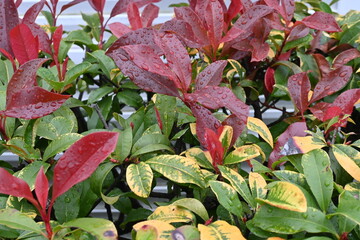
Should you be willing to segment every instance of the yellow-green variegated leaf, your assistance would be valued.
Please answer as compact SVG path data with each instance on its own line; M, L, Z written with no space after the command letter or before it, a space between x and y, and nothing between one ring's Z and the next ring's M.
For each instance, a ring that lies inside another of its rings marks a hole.
M251 207L255 208L256 204L254 199L251 194L250 190L245 180L240 174L233 170L227 167L223 166L218 166L219 169L223 177L228 180L231 185L243 198Z
M224 160L224 165L239 163L245 161L250 160L261 155L261 152L259 148L255 145L246 145L242 146L229 153Z
M194 198L182 198L184 199L180 199L172 203L172 205L179 206L187 209L195 213L199 216L205 221L207 221L209 218L207 211L203 204L198 200Z
M185 155L186 157L194 159L201 167L208 169L213 169L212 160L211 156L210 156L209 152L205 152L201 149L197 147L195 147L188 149L185 153Z
M273 147L273 138L266 124L261 120L257 118L249 117L248 118L247 123L247 127L248 129L257 133L272 147Z
M216 196L219 202L225 209L239 217L243 214L242 205L238 197L237 193L232 186L226 183L218 181L209 181L210 186L212 190Z
M327 145L323 142L318 140L312 136L307 136L303 137L296 136L289 139L293 142L293 146L289 146L297 153L307 153L311 151L316 149L320 149L326 146Z
M232 140L233 134L233 128L231 126L225 125L223 128L223 130L219 138L220 142L221 142L224 149L224 153L225 151L226 153L229 148Z
M192 212L187 209L180 206L174 205L170 205L166 206L161 206L157 208L156 209L148 218L148 220L159 220L163 222L170 223L183 222L187 223L188 222L194 222L196 218L195 219L195 215Z
M258 173L250 172L249 175L249 184L253 197L256 198L264 199L265 198L267 193L267 189L266 188L267 184L264 178Z
M157 237L157 239L155 240L166 240L170 239L171 235L171 232L176 229L170 224L159 220L150 220L146 221L140 222L134 225L133 228L135 231L139 231L143 229L145 229L149 226L156 229Z
M280 208L292 211L303 212L307 212L307 203L306 198L304 194L299 187L289 182L278 181L273 183L269 184L270 188L269 195L268 193L267 199L257 199L262 202Z
M338 162L352 177L358 181L360 181L360 152L356 150L350 146L342 145L334 145L332 148L333 153L335 157Z
M141 197L146 198L148 197L151 191L151 189L153 178L153 173L151 167L147 164L143 162L141 162L137 164L130 164L127 169L126 172L126 180L130 188L136 195Z
M182 183L191 183L203 188L206 186L204 179L199 166L193 159L176 155L161 155L150 159L145 162L149 164L152 169L160 173L170 180L175 182Z
M226 240L231 239L242 240L246 240L243 236L240 230L236 227L231 225L225 221L221 220L220 220L206 226L202 224L197 225L200 232L200 240Z

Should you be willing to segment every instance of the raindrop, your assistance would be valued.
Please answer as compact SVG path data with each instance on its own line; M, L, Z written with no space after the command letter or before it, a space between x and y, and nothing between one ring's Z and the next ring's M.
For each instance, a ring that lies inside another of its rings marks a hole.
M345 71L341 72L339 76L342 77L344 77L348 74L346 73L348 72Z
M225 94L220 97L223 99L223 100L227 98L227 95Z
M72 200L68 197L65 197L64 202L66 203L70 203L71 201Z
M308 214L304 213L303 215L302 213L302 217L305 219L309 218L308 217Z
M272 213L273 209L271 208L270 207L267 211L268 213Z

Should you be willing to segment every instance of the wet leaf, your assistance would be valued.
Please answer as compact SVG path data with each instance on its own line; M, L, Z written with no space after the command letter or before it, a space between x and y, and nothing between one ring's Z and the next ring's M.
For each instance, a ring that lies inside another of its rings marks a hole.
M345 191L340 194L339 199L339 205L337 209L335 214L344 216L354 222L358 224L360 224L360 210L359 199L354 196L354 195L347 191Z
M108 220L104 219L96 218L78 218L71 221L65 223L61 226L72 228L78 228L90 233L91 234L95 237L99 239L108 240L114 240L118 239L117 236L117 232L116 228L112 222Z
M17 26L19 23L19 18L17 9L13 0L4 0L6 1L2 1L3 5L0 9L0 26L4 26L0 29L0 48L4 49L11 54L12 54L12 52L10 44L10 38L9 34L10 30Z
M152 24L154 19L158 17L159 12L160 8L157 6L151 3L147 5L146 5L142 12L141 16L142 26L143 27L151 27Z
M40 170L37 175L35 182L35 191L37 199L41 207L41 208L45 210L47 205L48 195L49 187L49 183L47 178L44 172L44 168L43 165L40 169Z
M179 206L187 209L195 213L199 216L205 221L207 221L209 218L207 211L203 204L198 200L194 198L181 198L183 199L176 200L176 201L172 203L172 205Z
M352 176L355 180L360 181L360 153L356 150L350 146L342 145L338 144L332 146L332 151L336 159L343 169Z
M67 222L76 219L79 215L80 207L83 203L81 201L81 196L82 192L81 185L75 185L63 194L57 198L53 206L55 215L58 222L61 223Z
M258 133L272 148L274 144L273 142L273 138L270 131L269 130L265 123L261 120L257 118L249 117L248 118L247 123L247 127L248 129L257 133Z
M133 144L133 135L131 127L126 127L123 131L119 132L119 138L114 152L113 157L120 162L122 162L130 155L132 146Z
M202 224L197 225L200 232L200 239L203 240L223 240L230 239L245 240L240 230L236 227L231 225L225 221L221 220L219 220L206 226Z
M69 133L61 135L52 141L46 148L43 155L43 161L45 161L51 157L55 156L55 155L64 151L70 147L70 146L81 138L82 138L82 135L75 133Z
M224 14L223 9L219 1L209 1L206 8L205 20L207 25L208 33L208 37L214 50L217 50L219 44L222 37L223 31L223 27L225 23L224 18Z
M329 32L340 32L341 30L335 19L331 14L319 11L316 11L315 13L310 16L304 18L301 22L310 28Z
M233 164L250 160L257 157L261 155L259 148L254 145L245 145L234 149L236 150L231 152L225 157L224 162L225 165Z
M1 209L0 212L0 224L4 225L11 228L23 230L32 232L40 234L44 234L43 233L39 225L31 218L25 214L18 211L14 209Z
M213 159L209 159L209 153L207 156L206 153L204 151L199 148L194 147L189 149L185 152L186 157L194 160L202 167L208 169L213 169L212 161L211 160Z
M148 197L152 189L153 173L149 165L145 163L141 162L137 164L131 164L127 167L126 174L126 181L130 188L132 192L141 197L146 198Z
M163 206L157 207L155 211L148 218L148 220L159 220L167 223L184 222L186 223L195 221L195 217L193 213L185 208L179 206L173 205L169 205L167 206Z
M34 190L37 176L39 173L39 171L42 167L45 172L46 172L50 166L50 164L40 161L35 161L30 164L26 166L22 169L14 174L14 176L19 178L25 181L29 186L31 191Z
M101 197L104 202L108 204L112 205L118 201L120 197L120 195L112 196L107 196L103 194L103 190L105 190L103 186L105 181L109 174L116 165L114 163L110 162L105 162L107 163L100 164L95 171L90 177L90 184L92 192L93 192L99 197Z
M341 67L346 64L350 61L352 60L360 57L360 53L357 49L353 48L343 51L338 55L336 57L333 62L332 68L337 68Z
M198 90L206 86L217 86L221 83L223 71L227 63L228 62L224 60L220 60L212 63L203 70L197 77L195 83L195 89Z
M134 225L133 227L135 231L139 231L143 229L147 229L149 226L155 228L157 233L159 237L156 239L161 240L168 240L171 235L170 231L171 232L176 229L170 224L159 220L150 220L146 221L140 222Z
M288 80L288 89L291 97L295 105L299 111L302 116L307 109L309 104L308 97L311 85L306 72L301 73L297 74L291 76Z

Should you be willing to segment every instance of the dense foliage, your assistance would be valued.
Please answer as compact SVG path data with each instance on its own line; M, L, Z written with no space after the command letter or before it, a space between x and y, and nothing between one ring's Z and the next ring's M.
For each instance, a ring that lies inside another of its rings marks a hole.
M75 0L61 5L58 0L40 0L20 18L17 10L23 1L1 0L0 9L0 128L2 153L10 151L20 158L15 166L0 160L0 238L11 239L118 239L119 235L130 233L134 239L238 239L360 239L360 166L359 113L356 106L360 99L360 12L352 11L343 16L332 12L331 6L336 0L328 4L319 0L230 0L191 0L187 3L173 5L174 17L167 22L153 26L153 20L159 15L158 0L118 0L108 18L104 11L106 0L87 0L95 14L81 14L86 24L68 33L56 21L67 9L86 0ZM68 56L69 50L76 45L85 50L83 62L76 64ZM99 203L105 204L108 219L91 218L91 213ZM127 14L131 26L109 20L122 13ZM39 26L35 21L39 15L45 16L49 25Z

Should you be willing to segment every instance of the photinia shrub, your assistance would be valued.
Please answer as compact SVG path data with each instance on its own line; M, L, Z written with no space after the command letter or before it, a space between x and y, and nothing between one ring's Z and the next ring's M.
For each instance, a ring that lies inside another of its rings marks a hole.
M116 239L120 238L147 239L360 239L360 210L359 206L360 178L359 102L360 98L359 83L360 50L359 45L359 12L353 10L343 16L332 11L332 5L319 0L230 0L196 0L170 5L175 15L169 20L153 26L159 14L158 0L120 0L108 11L106 0L38 1L22 15L18 10L23 1L2 0L0 6L0 114L1 154L10 153L18 157L17 163L0 160L0 239ZM80 3L89 5L95 14L81 14L85 23L75 30L70 31L58 23L58 18L68 9ZM73 46L85 49L82 63L75 63L68 53ZM114 20L118 14L128 15L129 26ZM107 219L94 217L99 206L105 208ZM49 22L41 27L36 21L41 14Z

